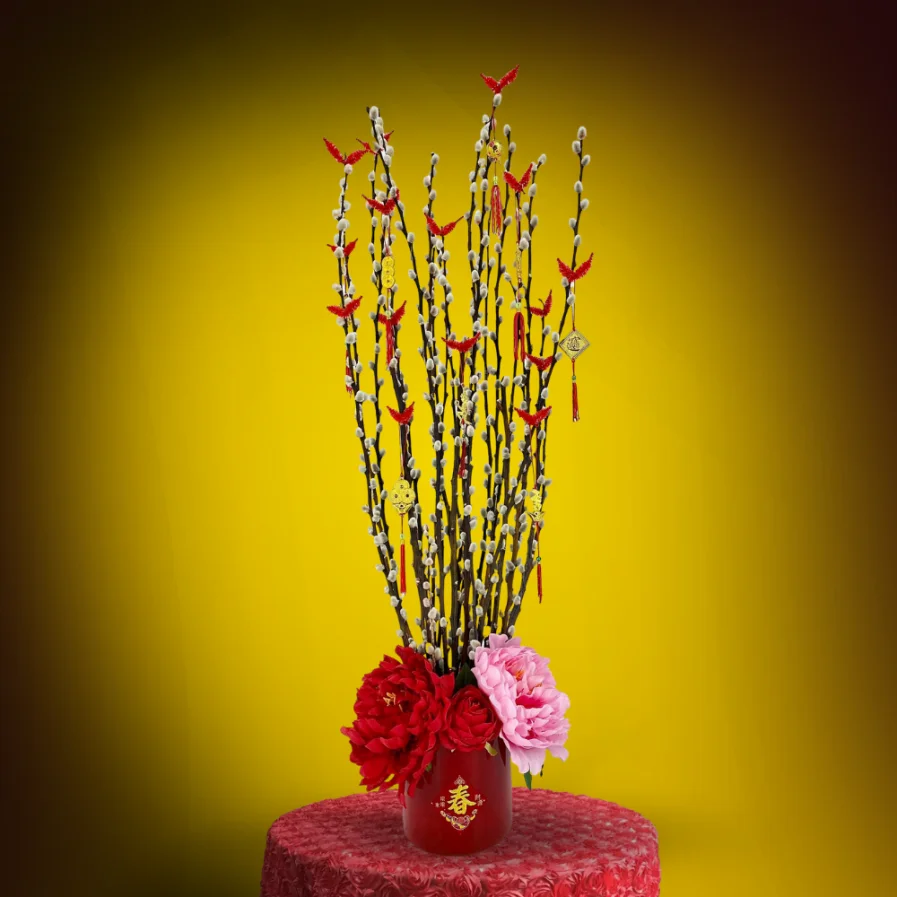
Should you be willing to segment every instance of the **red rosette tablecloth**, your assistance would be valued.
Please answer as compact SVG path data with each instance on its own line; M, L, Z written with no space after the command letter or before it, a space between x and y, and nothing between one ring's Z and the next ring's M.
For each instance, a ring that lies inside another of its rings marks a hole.
M274 823L268 834L261 884L261 897L655 897L659 892L660 873L656 830L649 821L633 811L602 800L539 789L514 788L514 816L511 834L495 848L465 856L443 856L426 853L413 846L403 833L401 808L395 792L363 794L319 802L284 815Z

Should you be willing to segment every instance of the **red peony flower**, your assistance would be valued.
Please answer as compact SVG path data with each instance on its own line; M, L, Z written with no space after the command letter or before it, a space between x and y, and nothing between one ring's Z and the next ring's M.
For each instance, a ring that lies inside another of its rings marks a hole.
M438 676L426 658L412 649L400 646L395 650L400 659L386 656L376 669L364 676L354 707L356 719L352 726L340 729L351 741L350 759L360 767L362 782L368 790L384 790L398 784L400 799L404 800L404 787L407 782L410 796L436 754L440 730L444 727L454 684L453 674Z
M446 721L446 726L441 735L443 745L451 750L472 751L482 749L498 737L501 730L501 723L494 712L488 696L474 685L468 685L458 691L452 699Z

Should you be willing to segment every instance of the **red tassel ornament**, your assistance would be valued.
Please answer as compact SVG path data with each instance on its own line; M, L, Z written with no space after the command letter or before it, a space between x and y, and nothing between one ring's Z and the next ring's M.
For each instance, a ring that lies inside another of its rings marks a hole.
M577 380L575 370L575 357L572 361L572 367L573 371L572 378L572 408L573 422L578 422L580 419L579 405Z
M541 562L541 558L537 556L537 590L540 605L542 603L543 595L543 583Z
M402 526L400 550L400 593L403 597L406 593L406 556L405 547L404 524L404 516L402 516Z
M502 206L500 190L497 177L494 177L490 203L491 209L491 231L493 235L501 235L503 221L502 214Z
M514 356L514 360L522 360L525 354L525 349L526 329L524 315L519 309L515 314L513 322Z
M378 314L378 322L385 325L386 333L387 365L391 362L395 354L396 342L396 328L404 316L406 303L404 301L401 306L394 312L390 315L382 314Z

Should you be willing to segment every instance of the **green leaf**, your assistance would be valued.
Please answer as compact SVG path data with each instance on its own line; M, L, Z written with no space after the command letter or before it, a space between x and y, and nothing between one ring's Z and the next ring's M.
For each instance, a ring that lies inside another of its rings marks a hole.
M529 771L523 774L526 785L528 789L532 790L532 775Z
M476 679L469 665L465 662L459 669L456 674L455 685L455 691L456 693L468 685L477 685Z
M495 756L498 754L498 750L489 743L487 742L485 745L485 749L490 756Z

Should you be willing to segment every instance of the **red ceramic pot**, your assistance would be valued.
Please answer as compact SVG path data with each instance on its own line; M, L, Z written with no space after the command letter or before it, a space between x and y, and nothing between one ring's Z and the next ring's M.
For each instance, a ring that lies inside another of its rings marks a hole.
M493 744L496 754L492 755L484 749L470 752L454 751L441 747L436 754L431 772L418 785L413 796L406 795L403 822L405 834L414 845L428 852L448 855L469 854L489 848L500 842L510 832L512 821L512 797L510 759L505 744L498 738Z

